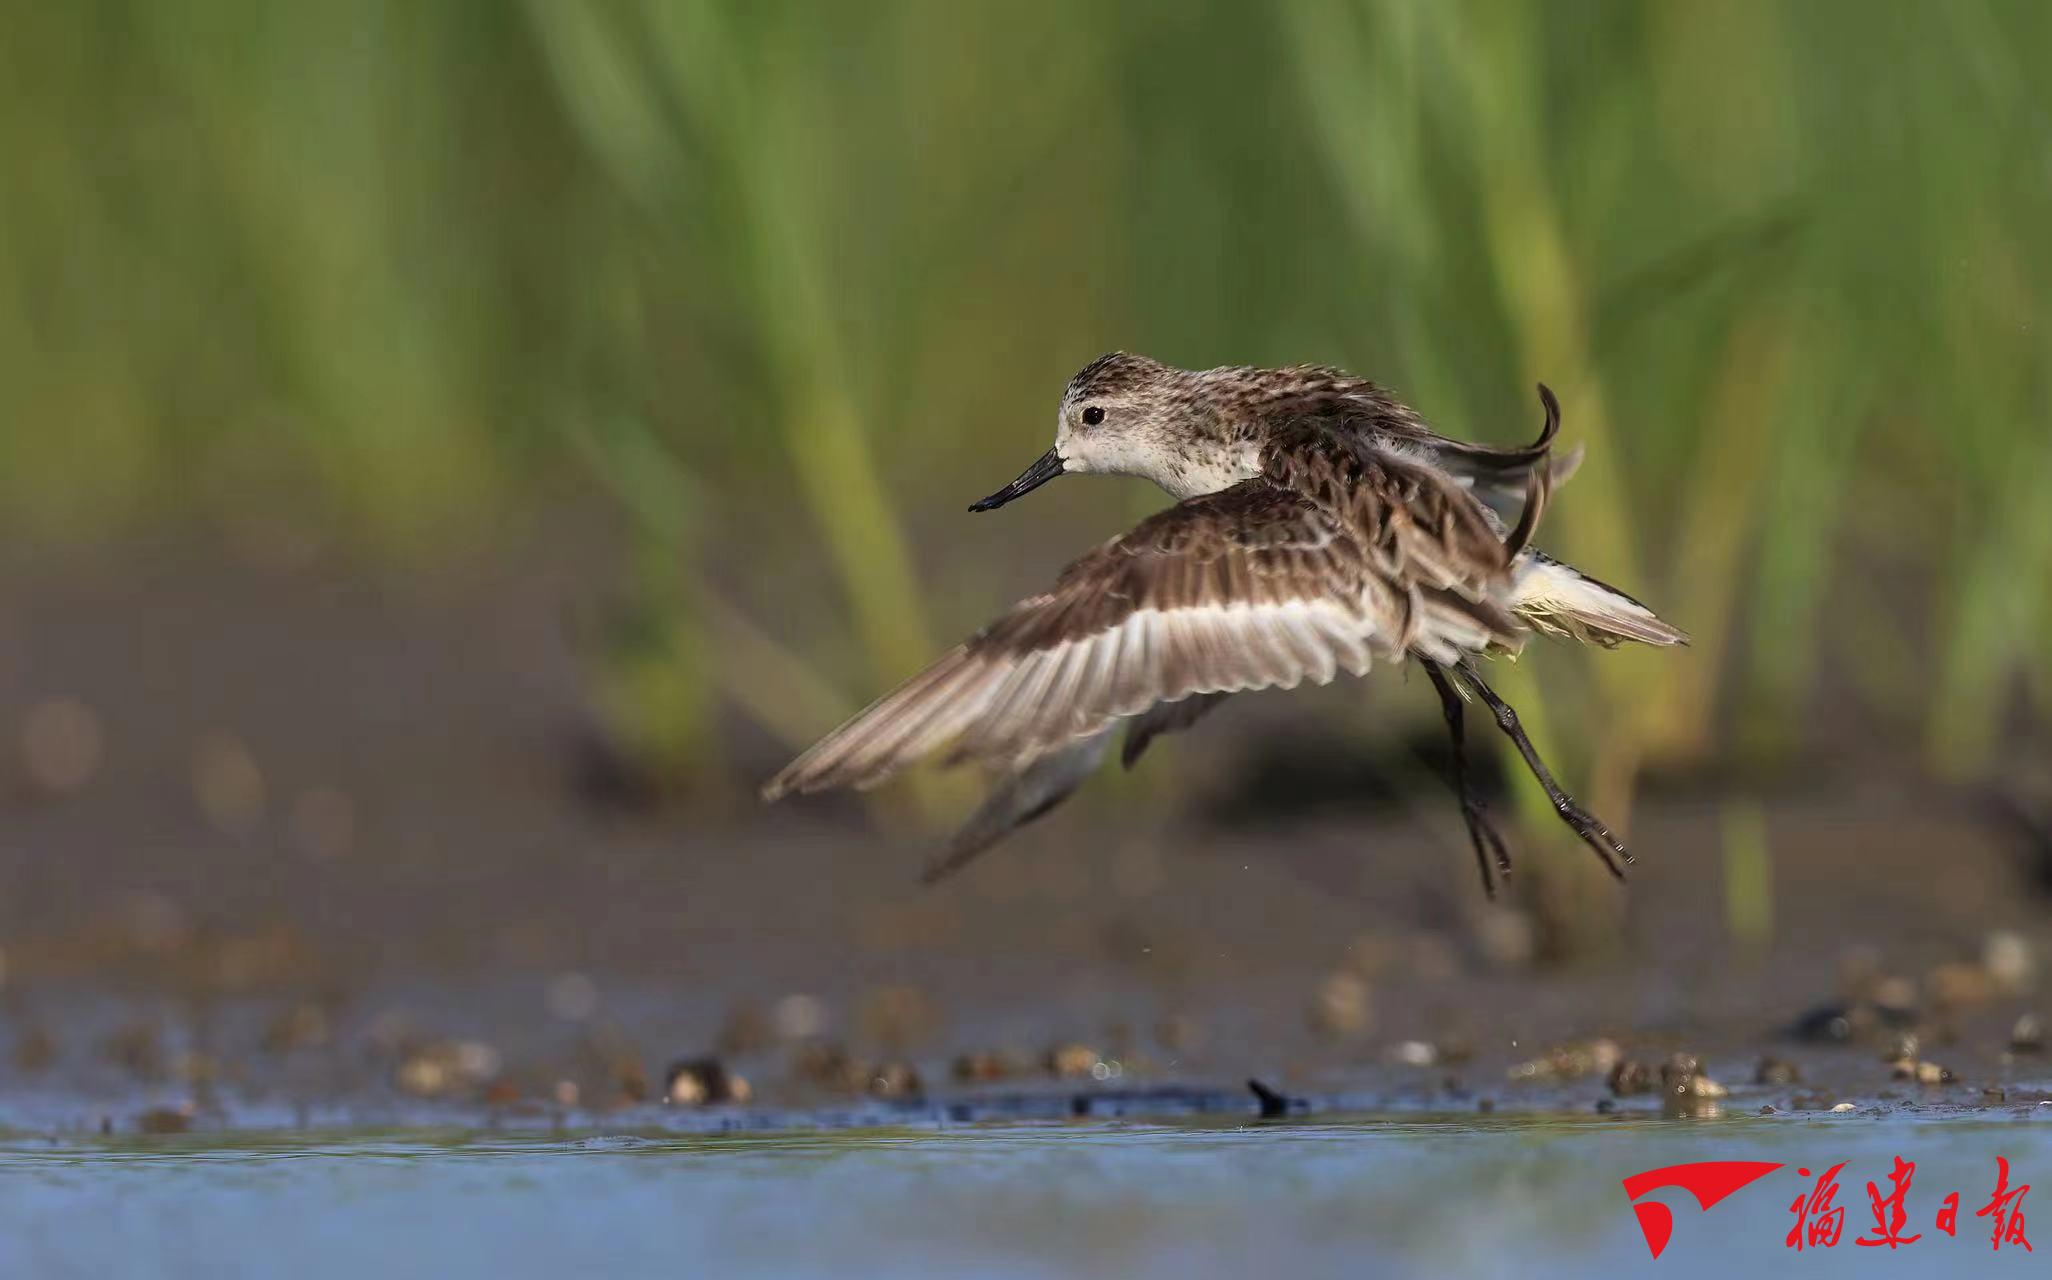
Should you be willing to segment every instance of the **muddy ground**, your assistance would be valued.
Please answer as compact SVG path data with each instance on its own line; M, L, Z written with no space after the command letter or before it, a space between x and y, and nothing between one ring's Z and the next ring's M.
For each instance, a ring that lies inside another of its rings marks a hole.
M1631 826L1640 864L1625 891L1599 880L1575 846L1520 837L1525 874L1502 906L1483 903L1451 800L1402 740L1371 759L1258 706L1147 764L1194 782L1129 786L1050 818L953 880L926 890L915 879L929 842L878 810L833 800L760 811L735 787L654 797L609 752L588 708L571 619L610 589L597 534L419 575L371 575L324 554L276 561L191 545L25 556L0 571L0 1126L139 1127L361 1119L397 1107L482 1109L504 1117L627 1114L655 1124L672 1062L710 1058L749 1082L740 1115L790 1117L986 1097L1034 1106L1252 1108L1248 1075L1318 1107L1659 1108L1661 1066L1681 1051L1738 1093L1722 1106L2021 1106L2052 1086L2025 1015L2052 1014L2037 972L2052 946L2042 840L1979 793L1930 784L1884 740L1857 731L1784 778L1648 791ZM1725 902L1724 848L1732 796L1761 804L1771 852L1772 922L1761 939L1735 938ZM740 724L725 736L724 770L744 780L775 768L780 748ZM1386 677L1373 705L1430 727L1429 693ZM1559 910L1532 912L1536 884L1592 913L1597 927L1562 943ZM1306 754L1317 757L1323 803L1277 802L1276 775L1303 777ZM735 1089L701 1068L685 1100L717 1102Z

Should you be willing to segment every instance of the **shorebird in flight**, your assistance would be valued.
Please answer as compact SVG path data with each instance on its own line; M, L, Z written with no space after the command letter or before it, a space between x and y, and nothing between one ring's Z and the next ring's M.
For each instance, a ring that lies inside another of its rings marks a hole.
M1558 786L1508 705L1484 681L1475 659L1517 652L1534 631L1610 647L1627 640L1667 647L1687 638L1634 599L1530 545L1552 487L1571 475L1581 451L1553 456L1560 407L1542 384L1545 425L1534 445L1503 450L1444 438L1384 388L1328 367L1177 369L1139 355L1109 353L1074 376L1060 403L1055 445L1011 483L969 509L989 512L1066 473L1144 476L1179 501L1069 565L1049 591L1027 599L814 745L763 787L765 799L846 786L867 788L926 755L985 764L998 776L991 793L926 872L936 880L1067 798L1099 763L1116 728L1127 724L1121 758L1130 769L1156 735L1187 728L1232 693L1366 674L1374 661L1417 660L1436 687L1452 738L1452 776L1486 893L1511 862L1470 781L1464 747L1464 694L1481 699L1565 820L1620 880L1631 857L1616 837Z

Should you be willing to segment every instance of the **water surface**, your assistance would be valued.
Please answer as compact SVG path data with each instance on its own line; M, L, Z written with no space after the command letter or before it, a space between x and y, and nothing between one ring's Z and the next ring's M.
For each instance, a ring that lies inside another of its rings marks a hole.
M182 1135L162 1138L10 1137L0 1152L0 1274L349 1277L363 1274L858 1275L1585 1275L1601 1271L1730 1277L1735 1268L1786 1265L1790 1201L1813 1184L1794 1173L1847 1161L1836 1203L1847 1211L1841 1244L1800 1259L1819 1274L1927 1274L1936 1269L2023 1273L2037 1261L2015 1245L1995 1253L1976 1210L1993 1190L1997 1154L2010 1158L2013 1184L2052 1177L2052 1106L1945 1115L1889 1111L1684 1121L1633 1117L1473 1116L1344 1117L1282 1123L1091 1121L709 1134L651 1132L511 1135L452 1130ZM1717 1158L1788 1164L1703 1215L1679 1192L1655 1193L1675 1211L1674 1240L1654 1265L1618 1181L1640 1169ZM1865 1181L1884 1181L1896 1155L1916 1161L1908 1227L1924 1238L1898 1253L1853 1244L1871 1225ZM1962 1193L1957 1237L1931 1228L1946 1191ZM2023 1197L2027 1225L2039 1192Z

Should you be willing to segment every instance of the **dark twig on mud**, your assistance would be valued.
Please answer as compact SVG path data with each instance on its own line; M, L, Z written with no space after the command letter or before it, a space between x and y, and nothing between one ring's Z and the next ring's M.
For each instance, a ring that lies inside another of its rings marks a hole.
M1257 1079L1249 1078L1246 1084L1258 1100L1260 1117L1264 1119L1282 1118L1288 1115L1291 1107L1291 1099L1273 1090Z

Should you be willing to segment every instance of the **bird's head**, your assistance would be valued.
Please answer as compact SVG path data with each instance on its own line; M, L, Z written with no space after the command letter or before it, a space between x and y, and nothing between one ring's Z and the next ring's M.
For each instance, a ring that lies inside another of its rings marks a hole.
M1059 405L1054 446L1010 484L971 506L970 511L987 511L1002 506L1060 475L1078 473L1131 475L1154 480L1179 498L1214 490L1232 482L1216 457L1226 442L1212 438L1211 419L1189 374L1141 355L1116 352L1098 358L1071 379Z

